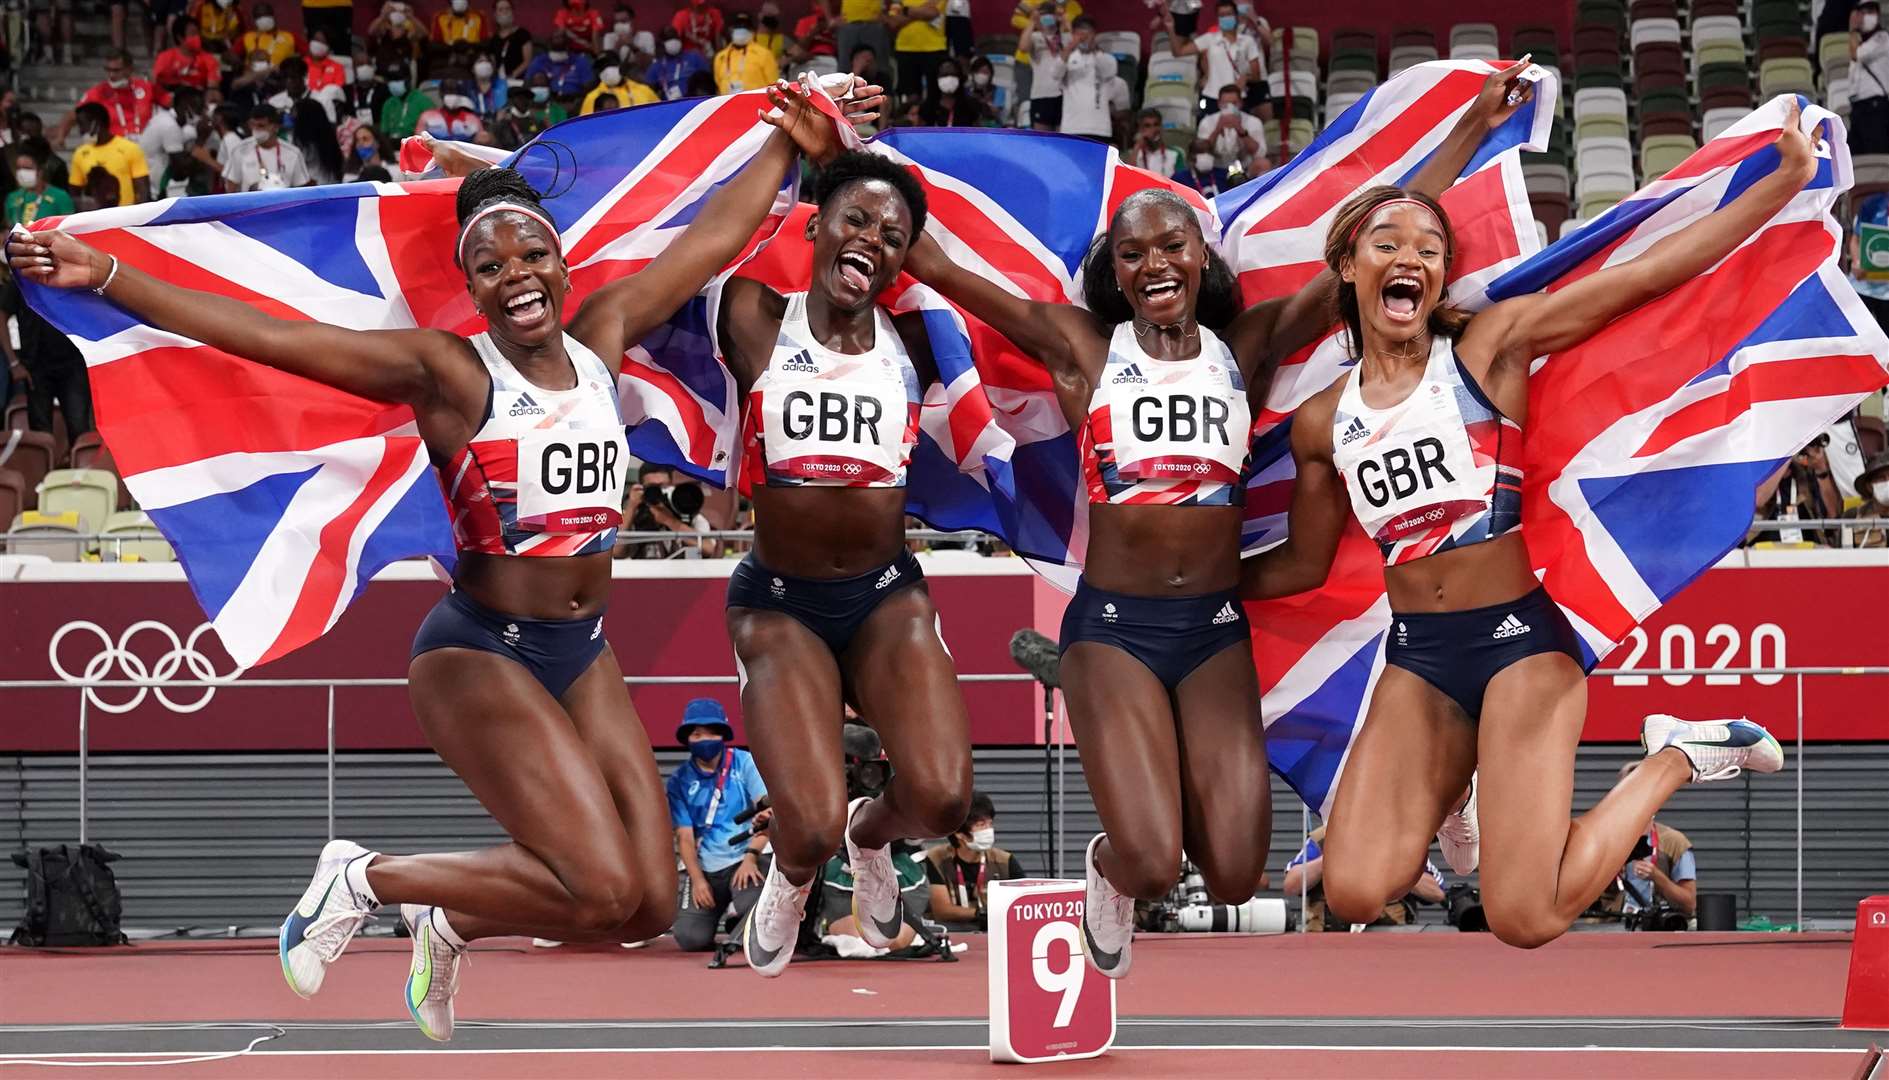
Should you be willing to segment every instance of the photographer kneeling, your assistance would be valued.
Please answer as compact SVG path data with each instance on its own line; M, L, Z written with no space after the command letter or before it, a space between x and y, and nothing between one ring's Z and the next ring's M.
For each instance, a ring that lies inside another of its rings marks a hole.
M986 931L988 883L992 880L1015 880L1026 876L1018 858L995 845L995 807L986 793L973 792L966 820L947 842L927 851L925 868L930 883L932 919L954 930Z
M675 737L691 754L668 778L666 790L679 853L688 873L686 902L674 921L673 934L682 951L708 951L715 947L715 935L724 913L732 907L737 918L744 916L758 898L764 881L758 853L767 845L763 830L772 811L762 810L746 823L737 823L736 816L766 795L765 786L749 752L727 745L734 733L721 703L703 697L689 702Z
M1693 846L1684 833L1653 820L1646 835L1638 841L1617 881L1617 888L1612 887L1595 903L1601 908L1622 912L1630 929L1664 930L1668 931L1685 930L1697 907L1696 861ZM1642 763L1634 760L1620 769L1622 780Z
M679 482L670 466L645 462L640 468L637 482L628 488L623 514L628 532L665 532L687 535L712 531L713 526L701 512L706 500L706 494L700 484L684 479ZM616 557L648 559L720 557L721 541L713 538L681 539L667 540L621 540Z

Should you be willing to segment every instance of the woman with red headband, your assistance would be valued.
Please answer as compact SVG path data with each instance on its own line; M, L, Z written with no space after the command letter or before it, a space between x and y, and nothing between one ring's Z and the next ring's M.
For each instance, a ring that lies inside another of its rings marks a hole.
M1446 213L1429 196L1385 186L1362 192L1343 207L1328 232L1325 261L1342 282L1338 299L1356 367L1296 410L1291 437L1297 473L1286 542L1246 562L1241 593L1255 600L1316 589L1326 580L1341 534L1354 516L1381 549L1392 614L1384 668L1336 794L1325 845L1324 886L1330 911L1351 923L1369 923L1409 886L1437 824L1477 769L1482 809L1480 885L1489 926L1505 943L1534 948L1559 936L1613 878L1658 807L1683 784L1782 768L1782 747L1761 727L1744 719L1701 724L1655 715L1644 721L1645 762L1580 819L1570 822L1574 759L1586 714L1585 679L1575 632L1535 577L1521 533L1522 435L1532 360L1577 346L1618 318L1713 267L1788 204L1816 172L1817 160L1793 102L1777 142L1778 166L1722 208L1623 261L1555 291L1502 301L1472 318L1441 303L1455 242Z
M1183 848L1216 898L1235 903L1251 898L1263 875L1271 813L1258 687L1247 621L1237 591L1251 422L1279 362L1336 324L1336 275L1322 274L1297 294L1244 307L1228 265L1208 246L1193 208L1165 188L1149 188L1125 198L1082 268L1086 307L1029 301L958 265L929 236L914 244L907 269L1047 366L1064 418L1079 437L1089 493L1089 538L1082 578L1062 625L1063 687L1104 832L1092 839L1085 861L1084 949L1098 971L1118 979L1130 968L1134 901L1163 897L1178 877ZM1412 183L1419 190L1440 191L1456 178L1485 137L1529 97L1524 62L1495 73Z
M486 330L469 338L430 329L367 331L278 319L232 299L171 285L57 231L10 237L11 266L50 287L89 289L164 331L373 400L409 404L451 504L459 556L453 588L426 617L411 649L410 699L430 743L513 839L510 843L471 852L391 856L339 839L323 848L313 880L280 931L282 973L295 993L311 997L350 940L381 904L398 904L415 945L406 1006L428 1038L450 1039L462 950L472 938L526 934L570 941L641 941L667 930L676 913L677 883L669 814L650 748L601 625L629 461L615 387L622 355L696 294L749 243L802 149L823 157L838 136L795 89L784 87L768 95L779 111L762 117L777 129L756 157L644 271L597 288L566 327L561 312L571 285L558 231L522 175L508 168L473 171L458 190L455 257Z

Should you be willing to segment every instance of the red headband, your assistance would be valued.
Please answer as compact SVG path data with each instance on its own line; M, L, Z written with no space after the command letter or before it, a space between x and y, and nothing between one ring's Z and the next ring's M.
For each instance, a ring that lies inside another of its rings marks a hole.
M1399 197L1379 204L1370 211L1353 229L1345 244L1348 250L1355 242L1355 238L1365 225L1382 210L1401 204L1412 204L1422 208L1436 216L1436 212L1426 203L1419 199L1411 197Z

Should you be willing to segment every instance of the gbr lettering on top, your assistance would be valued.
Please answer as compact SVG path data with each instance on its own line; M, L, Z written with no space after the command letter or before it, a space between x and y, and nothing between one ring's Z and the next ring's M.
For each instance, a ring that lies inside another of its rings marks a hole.
M627 477L628 450L622 427L607 431L548 428L529 432L518 439L518 466L519 472L517 518L521 526L548 532L578 531L609 527L619 523Z

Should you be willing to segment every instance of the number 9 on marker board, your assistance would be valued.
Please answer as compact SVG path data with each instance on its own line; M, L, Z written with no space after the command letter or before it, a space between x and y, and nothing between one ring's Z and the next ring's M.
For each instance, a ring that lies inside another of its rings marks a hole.
M1114 983L1089 966L1081 945L1080 913L1085 896L1082 881L1024 879L989 883L988 905L990 1056L994 1062L1025 1063L1100 1056L1111 1046L1115 1033L1116 1007Z

